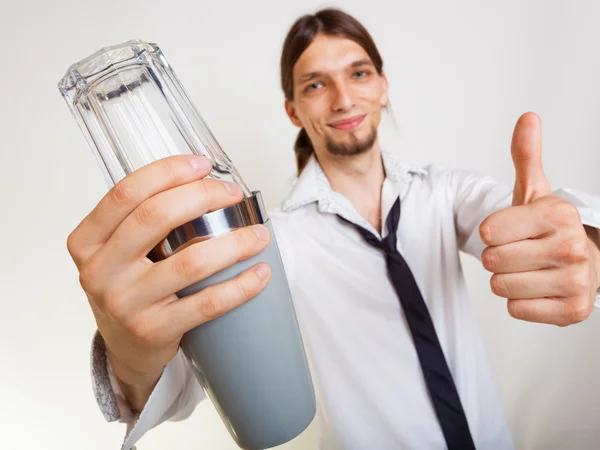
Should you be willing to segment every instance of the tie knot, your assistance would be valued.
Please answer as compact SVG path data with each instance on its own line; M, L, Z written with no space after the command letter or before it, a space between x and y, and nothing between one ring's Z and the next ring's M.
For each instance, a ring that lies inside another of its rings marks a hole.
M354 225L357 230L362 236L367 243L388 253L396 250L396 237L395 233L391 233L387 235L387 236L380 240L373 234L369 231L357 225Z
M395 231L394 233L390 233L378 243L378 247L380 248L387 253L392 253L396 251L396 236Z

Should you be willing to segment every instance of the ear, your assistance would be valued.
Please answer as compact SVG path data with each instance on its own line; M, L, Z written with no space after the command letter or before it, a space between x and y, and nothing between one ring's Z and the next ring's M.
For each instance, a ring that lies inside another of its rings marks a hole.
M286 112L292 123L297 127L302 128L303 126L296 113L295 107L294 107L292 102L286 98L285 102L285 106Z
M382 72L380 76L382 85L382 94L380 102L381 107L386 107L389 101L388 93L389 83L386 75Z

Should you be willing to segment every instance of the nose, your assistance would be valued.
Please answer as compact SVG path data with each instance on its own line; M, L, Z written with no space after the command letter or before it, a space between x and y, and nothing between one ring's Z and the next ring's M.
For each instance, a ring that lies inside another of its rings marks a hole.
M344 81L340 80L334 83L334 89L331 90L332 95L331 106L333 111L340 112L347 111L351 110L354 105L354 102L350 86L348 86Z

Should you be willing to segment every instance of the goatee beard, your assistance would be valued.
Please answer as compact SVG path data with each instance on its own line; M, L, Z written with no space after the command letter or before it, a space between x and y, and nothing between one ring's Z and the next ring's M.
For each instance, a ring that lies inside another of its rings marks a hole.
M335 142L330 136L327 136L326 141L326 149L330 154L338 156L355 156L366 152L372 148L377 138L377 131L375 127L373 127L370 133L366 138L359 140L354 133L350 134L351 141L348 143Z

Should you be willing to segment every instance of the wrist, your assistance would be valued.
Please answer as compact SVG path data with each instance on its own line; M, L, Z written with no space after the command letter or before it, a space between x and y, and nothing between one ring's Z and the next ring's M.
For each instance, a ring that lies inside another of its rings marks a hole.
M584 225L585 231L589 239L592 243L592 258L596 272L596 278L597 284L596 289L600 289L600 229Z
M123 361L107 348L106 351L109 362L113 373L118 380L120 385L127 388L152 389L160 378L162 373L162 369L158 371L152 371L148 372L139 370L123 362Z
M600 294L600 249L596 247L594 250L595 257L596 281L595 287L596 295Z
M592 263L595 270L594 271L596 278L594 287L596 291L600 290L600 230L596 228L585 226L586 233L591 243L592 259Z
M108 367L111 373L109 376L116 396L121 398L116 401L127 405L130 412L124 414L128 417L121 417L126 421L133 420L130 413L140 414L159 380L163 371L158 372L148 373L136 371L120 363L118 358L111 356L107 348ZM120 411L128 408L120 407Z

